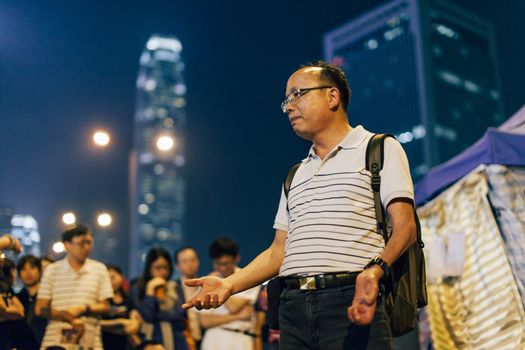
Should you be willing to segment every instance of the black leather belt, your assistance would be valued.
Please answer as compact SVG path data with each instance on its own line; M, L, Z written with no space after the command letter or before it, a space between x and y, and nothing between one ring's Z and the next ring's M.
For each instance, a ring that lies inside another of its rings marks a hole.
M344 272L339 273L331 273L308 276L292 276L284 277L284 284L287 289L314 290L344 286L355 284L356 276L361 272L354 272L350 273Z

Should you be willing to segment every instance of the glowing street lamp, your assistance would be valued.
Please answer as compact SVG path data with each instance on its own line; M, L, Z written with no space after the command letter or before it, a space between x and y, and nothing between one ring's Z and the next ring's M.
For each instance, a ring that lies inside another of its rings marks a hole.
M68 225L72 225L76 223L76 217L74 213L70 212L67 212L62 215L62 220L64 224Z
M61 242L55 242L52 247L53 251L56 253L61 253L65 251L65 247L63 243Z
M98 215L97 220L98 225L99 225L102 227L106 227L112 224L112 218L110 214L106 213L102 213Z
M175 141L173 137L167 135L163 135L158 138L156 144L157 148L161 151L166 152L172 150L175 145Z
M103 130L98 130L93 134L92 138L95 145L101 147L105 147L109 144L110 140L110 136L108 132Z

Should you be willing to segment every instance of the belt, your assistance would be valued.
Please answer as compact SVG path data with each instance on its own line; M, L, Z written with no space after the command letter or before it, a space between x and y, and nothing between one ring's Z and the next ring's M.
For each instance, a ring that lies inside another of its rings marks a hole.
M292 276L284 277L284 284L287 289L314 290L344 286L355 284L356 277L361 272L354 272L350 273L344 272L339 273L330 273L308 276Z
M254 333L249 331L250 330L245 330L235 329L226 327L222 327L219 329L221 329L232 332L239 333L255 338L258 336Z

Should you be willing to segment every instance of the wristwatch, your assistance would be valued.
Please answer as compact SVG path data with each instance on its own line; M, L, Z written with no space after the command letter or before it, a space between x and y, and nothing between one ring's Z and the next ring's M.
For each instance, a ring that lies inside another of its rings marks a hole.
M377 256L368 262L368 264L363 268L366 269L367 269L374 265L376 265L380 266L384 273L383 279L388 278L390 274L390 268L389 266L381 257Z

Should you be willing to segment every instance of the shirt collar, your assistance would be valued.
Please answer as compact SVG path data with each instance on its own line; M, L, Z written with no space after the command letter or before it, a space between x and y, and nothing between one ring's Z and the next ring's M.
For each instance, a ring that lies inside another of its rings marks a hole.
M344 149L355 149L362 145L365 140L367 136L366 130L360 125L351 130L345 137L330 153L331 153L335 150ZM309 150L308 157L304 160L308 160L317 156L314 149L314 146L312 145Z
M69 271L76 273L81 274L87 273L89 270L90 260L91 259L87 258L82 266L79 271L75 271L71 266L66 256L64 259L63 268L64 270Z

